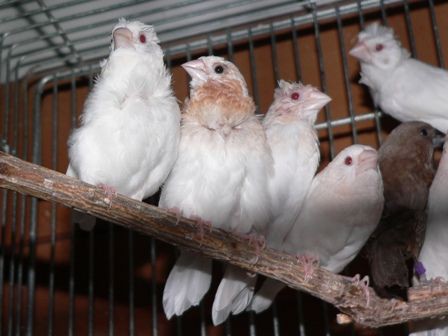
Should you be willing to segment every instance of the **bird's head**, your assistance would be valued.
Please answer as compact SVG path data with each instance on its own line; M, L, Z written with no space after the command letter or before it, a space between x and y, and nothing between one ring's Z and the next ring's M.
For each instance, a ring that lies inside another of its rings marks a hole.
M122 48L135 50L144 53L154 53L162 54L162 51L159 45L159 41L155 32L153 26L144 24L138 21L126 21L122 17L112 31L111 50L113 51Z
M225 83L228 82L238 82L244 96L248 96L247 86L243 76L235 65L231 62L225 60L224 58L215 56L204 56L192 61L187 62L181 65L192 78L190 85L193 91L207 82Z
M307 120L314 125L319 110L332 100L331 98L314 87L310 85L304 85L299 82L288 82L280 79L279 86L275 91L274 96L274 110L283 111L297 115L301 119Z
M337 195L335 202L341 204L338 200L345 199L350 199L350 207L354 206L357 201L362 203L365 197L374 193L380 198L382 198L383 192L383 185L379 165L379 156L377 151L373 147L357 144L346 147L340 151L326 167L315 176L315 183L332 186L332 189L327 190L329 194ZM344 206L336 211L343 211Z
M358 35L358 43L350 50L349 54L361 61L361 63L371 64L381 69L394 69L402 60L410 57L409 52L401 47L400 42L394 37L394 33L392 29L381 25L376 22L369 25L362 31Z
M425 164L428 163L432 164L434 148L443 146L445 135L437 130L427 123L418 121L410 121L401 124L392 131L380 149L380 156L387 158L397 158L405 156L407 158L414 157L417 162L417 160Z
M435 169L433 160L434 154L434 147L437 146L440 138L440 145L443 141L443 137L441 133L425 122L414 121L403 123L396 127L389 135L379 150L379 163L385 187L384 193L386 201L386 213L389 214L406 209L415 209L424 210L427 200L427 190L432 182L435 173Z
M332 177L340 180L353 180L367 174L378 172L378 152L373 148L368 146L356 144L358 145L352 145L344 149L327 165L332 168L329 170L332 171L338 176Z
M241 73L235 65L221 57L211 56L205 56L192 61L187 62L181 65L191 77L190 88L190 99L187 99L184 108L184 122L188 116L194 119L207 128L215 130L223 127L232 129L240 125L249 118L253 117L255 110L255 106L251 97L249 96L246 83Z

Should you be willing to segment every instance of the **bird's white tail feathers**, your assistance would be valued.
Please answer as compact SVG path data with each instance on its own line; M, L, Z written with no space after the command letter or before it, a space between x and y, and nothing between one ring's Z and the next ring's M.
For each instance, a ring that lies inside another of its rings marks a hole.
M274 300L279 291L285 287L281 282L267 278L260 289L254 297L249 307L248 306L248 310L253 311L256 313L259 313L269 308Z
M77 175L69 163L68 169L67 167L66 175L72 177L78 178Z
M415 321L413 322L410 328L411 334L410 332L409 336L448 336L448 321L435 319L425 319L427 320Z
M96 217L95 217L91 215L74 210L73 209L72 216L72 223L76 225L77 223L81 229L85 231L91 231L95 227L96 221Z
M199 256L195 254L183 251L170 273L164 288L163 299L163 305L166 316L169 320L174 315L181 315L192 306L197 306L209 288L211 283L211 267L212 263L210 259Z
M212 318L214 325L219 325L227 319L230 313L234 314L238 314L244 311L251 301L254 293L254 289L256 281L256 276L250 274L245 270L232 266L228 266L216 293L212 309Z

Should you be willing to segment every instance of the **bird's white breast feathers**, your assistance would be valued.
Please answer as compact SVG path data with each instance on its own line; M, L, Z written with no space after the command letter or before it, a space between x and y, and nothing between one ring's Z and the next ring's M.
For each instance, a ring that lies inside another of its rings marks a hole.
M247 121L247 125L243 124L238 131L234 131L227 137L223 137L218 131L212 130L197 124L187 123L182 126L179 156L174 168L163 189L160 206L167 208L178 207L185 216L198 216L205 220L211 220L214 226L229 230L233 229L237 226L245 223L249 217L267 217L266 212L263 208L267 202L267 170L271 164L269 153L266 153L265 140L261 132L252 133L251 128L261 128L254 116ZM242 212L246 202L259 203L260 214L246 214ZM248 181L253 181L260 193L247 195ZM238 231L248 232L250 228L239 227ZM263 223L268 218L262 218ZM252 219L248 224L254 224Z
M101 183L115 187L118 192L137 199L141 199L154 193L166 177L176 157L179 138L180 111L170 87L170 78L164 67L161 59L149 64L147 55L135 55L131 51L118 49L112 53L86 102L83 114L81 127L74 131L69 140L71 166L81 180L94 184Z

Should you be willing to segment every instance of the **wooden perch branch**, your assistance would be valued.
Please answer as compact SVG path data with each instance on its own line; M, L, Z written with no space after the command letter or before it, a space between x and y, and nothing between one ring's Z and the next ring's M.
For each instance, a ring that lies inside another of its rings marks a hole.
M379 299L370 287L370 298L368 306L365 291L347 278L319 268L306 282L303 266L292 256L270 249L264 249L257 258L255 250L242 237L223 231L214 229L200 237L196 223L183 218L179 221L176 216L162 209L119 195L111 203L101 189L54 171L23 161L0 151L0 187L47 200L54 201L126 227L169 243L243 268L278 280L295 289L304 291L334 305L358 323L372 327L377 327L430 317L436 317L448 314L448 284L444 282L412 289L409 303L400 301Z

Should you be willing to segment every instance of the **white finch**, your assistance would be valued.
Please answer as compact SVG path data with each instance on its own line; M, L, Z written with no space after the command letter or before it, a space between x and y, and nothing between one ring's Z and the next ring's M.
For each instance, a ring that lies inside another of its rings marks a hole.
M289 231L298 215L307 192L318 167L320 158L319 143L314 125L319 110L329 102L331 98L310 85L305 86L300 83L291 83L281 80L279 84L279 88L275 90L274 100L264 119L263 124L274 162L274 172L269 181L268 187L271 198L273 221L268 225L267 242L269 246L277 249L281 248L284 238Z
M272 159L262 126L255 116L255 106L252 99L248 94L246 83L236 66L220 57L209 56L185 63L183 67L192 76L190 98L186 100L182 116L181 139L178 159L162 191L159 205L164 208L172 209L187 217L200 218L199 223L209 222L213 227L236 232L240 234L263 233L270 218L267 185L268 176L272 168ZM166 282L163 297L163 305L167 318L181 314L190 307L198 304L209 288L211 279L211 260L188 252L182 251ZM215 322L225 319L234 307L248 304L252 296L253 288L251 283L247 284L246 272L230 266L215 298L213 316Z
M353 145L341 151L327 167L315 176L305 200L300 214L291 230L285 238L283 250L291 254L314 256L319 261L321 266L333 272L338 273L356 256L378 224L383 208L383 187L377 161L378 157L376 150L370 147L361 145ZM251 304L250 309L258 313L268 308L278 292L285 286L273 279L267 279Z
M422 248L418 259L422 263L425 270L425 275L428 280L439 278L448 279L448 209L446 202L448 195L448 146L445 141L444 150L435 176L429 191L428 204L428 219L426 233ZM412 336L448 336L448 322L435 319L431 320L418 321L412 325Z
M351 49L350 54L361 61L361 78L360 82L368 86L374 102L381 110L402 122L411 121L422 121L445 133L448 129L448 95L448 72L442 69L424 63L410 57L409 52L401 47L400 43L395 37L392 29L373 23L366 27L358 36L358 43Z
M320 157L318 137L314 126L319 110L331 100L329 97L310 85L305 86L300 83L291 83L281 80L274 94L274 100L265 117L263 123L274 162L274 172L270 179L268 184L271 201L273 219L268 226L267 235L267 245L276 249L282 249L285 236L290 230L300 212L303 203L319 164Z
M436 174L429 190L428 205L428 221L426 225L426 233L424 242L418 258L425 270L425 275L428 280L439 278L448 279L448 247L446 243L448 240L448 209L446 205L446 200L448 196L448 145L445 141L442 157L439 163ZM448 322L435 319L431 320L418 321L412 325L412 332L411 336L448 336Z
M81 126L73 132L68 141L70 163L66 175L78 178L83 181L130 197L137 200L141 200L155 193L168 176L177 156L180 132L180 110L171 88L171 77L163 64L163 54L153 27L136 21L132 22L121 19L112 32L112 42L110 56L102 65L102 69L93 89L87 99L81 119Z

